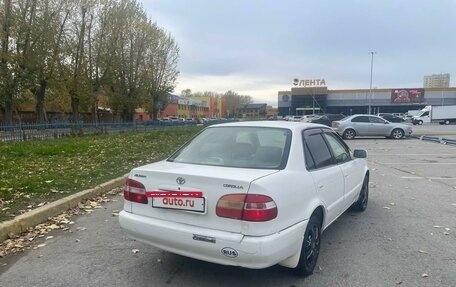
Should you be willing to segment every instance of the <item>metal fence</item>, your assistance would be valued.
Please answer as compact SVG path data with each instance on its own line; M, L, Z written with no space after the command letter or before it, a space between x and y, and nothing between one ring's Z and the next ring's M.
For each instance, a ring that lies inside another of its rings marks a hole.
M136 122L121 122L99 123L69 123L33 124L24 124L20 123L11 125L2 125L0 122L0 142L20 141L37 140L52 139L69 136L76 136L92 134L107 134L131 131L141 131L190 126L194 126L198 124L195 122L164 122L156 120L158 121ZM220 122L218 121L214 121L212 122L203 124L212 124Z

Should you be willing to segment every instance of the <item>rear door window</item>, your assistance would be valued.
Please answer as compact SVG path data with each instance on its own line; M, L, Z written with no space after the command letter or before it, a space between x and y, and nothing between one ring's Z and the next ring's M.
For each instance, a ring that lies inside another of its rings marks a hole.
M306 159L306 166L310 169L317 169L326 167L333 164L333 160L332 155L321 133L321 130L317 129L313 130L308 130L304 132L304 142L305 146L304 150Z
M358 117L354 117L351 121L353 122L368 123L370 122L368 117L366 116L356 116Z

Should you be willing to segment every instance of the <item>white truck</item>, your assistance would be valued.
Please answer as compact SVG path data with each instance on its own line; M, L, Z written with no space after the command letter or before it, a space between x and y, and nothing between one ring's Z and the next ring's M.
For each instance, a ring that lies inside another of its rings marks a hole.
M424 123L437 122L443 125L443 124L447 125L453 122L456 122L456 105L449 105L445 106L427 106L423 109L421 111L418 115L413 116L412 122L415 126L416 124L421 125Z

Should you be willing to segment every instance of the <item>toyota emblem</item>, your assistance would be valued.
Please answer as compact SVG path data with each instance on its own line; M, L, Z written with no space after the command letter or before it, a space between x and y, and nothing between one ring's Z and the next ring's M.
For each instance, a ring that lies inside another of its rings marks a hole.
M184 178L180 177L179 176L176 180L177 184L181 185L185 184L186 180Z

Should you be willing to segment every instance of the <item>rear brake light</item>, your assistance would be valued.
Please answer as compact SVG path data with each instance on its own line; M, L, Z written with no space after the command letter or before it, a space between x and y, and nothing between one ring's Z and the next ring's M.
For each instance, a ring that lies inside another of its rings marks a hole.
M127 179L127 180L124 187L124 199L129 201L146 204L148 203L148 198L147 200L145 186L141 183L132 179Z
M223 217L247 221L263 222L271 220L277 217L278 211L277 207L273 199L266 195L252 194L230 194L221 197L217 203L216 209L216 213L219 217Z

